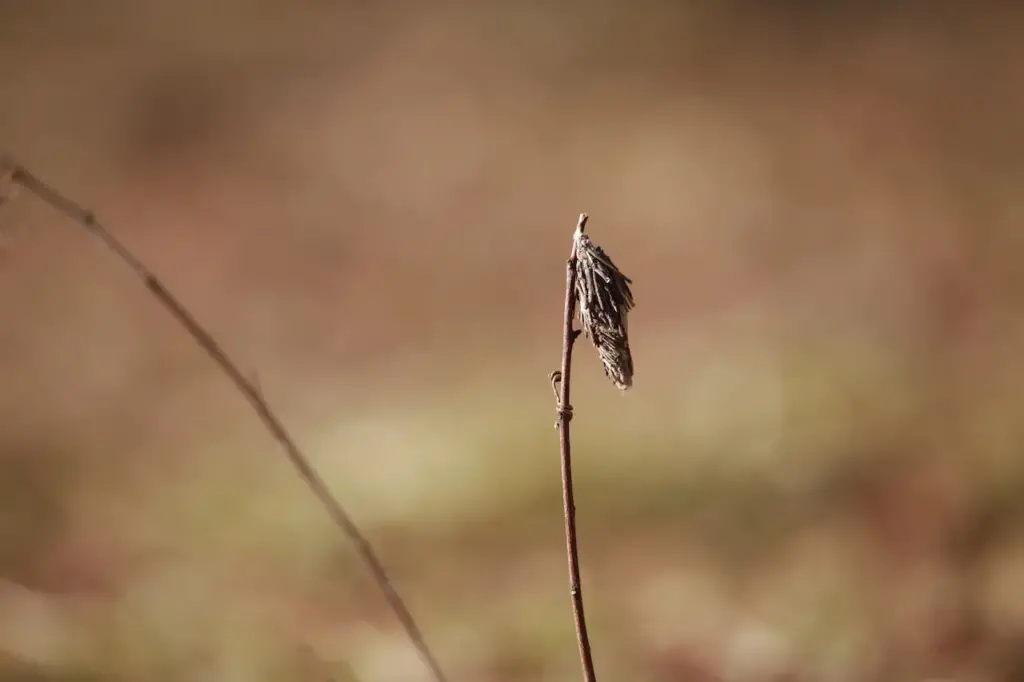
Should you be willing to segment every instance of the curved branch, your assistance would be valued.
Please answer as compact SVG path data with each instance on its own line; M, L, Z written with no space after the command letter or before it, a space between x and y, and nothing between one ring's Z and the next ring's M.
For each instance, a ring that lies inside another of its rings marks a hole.
M300 450L286 429L264 399L258 386L247 378L216 341L195 319L151 271L97 220L96 215L65 196L20 165L7 161L8 171L12 180L90 232L131 269L153 295L213 360L248 402L273 438L279 443L288 458L335 524L352 543L368 566L378 586L436 682L446 682L446 677L410 612L388 576L375 550L344 508L332 494L327 485Z

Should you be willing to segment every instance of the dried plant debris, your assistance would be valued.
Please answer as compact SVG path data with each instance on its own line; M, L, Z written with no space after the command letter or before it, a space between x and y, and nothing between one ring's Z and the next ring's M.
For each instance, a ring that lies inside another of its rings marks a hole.
M620 390L625 391L632 387L634 371L628 336L628 314L635 304L630 287L631 279L625 276L602 249L591 241L589 236L583 233L582 220L574 236L576 277L575 286L579 317L583 332L596 347L606 375Z

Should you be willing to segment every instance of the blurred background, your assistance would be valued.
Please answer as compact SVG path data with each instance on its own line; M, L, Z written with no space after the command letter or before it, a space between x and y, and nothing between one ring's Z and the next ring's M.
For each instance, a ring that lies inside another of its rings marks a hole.
M600 679L659 680L1024 680L1024 362L1024 231L1024 9L993 3L564 1L394 3L249 0L0 2L0 147L102 218L252 375L347 509L371 538L453 682L579 679L565 565L554 406L546 375L558 365L565 262L577 213L590 212L590 232L634 281L635 389L623 397L607 381L589 344L575 356L573 433L584 587ZM50 681L428 680L427 674L365 569L242 399L195 344L96 239L23 191L0 209L0 679Z

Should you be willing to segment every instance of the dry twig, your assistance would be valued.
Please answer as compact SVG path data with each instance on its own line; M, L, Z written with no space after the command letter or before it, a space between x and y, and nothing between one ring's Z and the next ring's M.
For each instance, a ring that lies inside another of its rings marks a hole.
M633 298L629 286L631 281L620 272L600 247L594 245L584 231L589 216L580 214L573 238L573 246L566 267L566 285L563 322L563 342L561 368L550 375L559 418L555 426L559 428L564 517L571 599L582 667L585 682L596 682L596 676L585 618L576 529L569 426L573 413L570 401L572 353L575 341L584 332L592 341L597 349L606 374L622 391L632 386L633 364L628 342L627 314L633 308ZM578 302L582 329L574 329L572 324Z
M145 286L215 362L249 403L274 439L278 441L288 458L336 525L355 546L411 641L436 682L446 682L446 677L407 607L394 586L372 546L301 451L264 399L260 388L255 382L247 378L216 341L194 318L149 269L98 221L94 213L82 207L31 173L26 168L7 159L0 159L0 177L7 173L11 180L77 223L102 241L104 245L132 270Z

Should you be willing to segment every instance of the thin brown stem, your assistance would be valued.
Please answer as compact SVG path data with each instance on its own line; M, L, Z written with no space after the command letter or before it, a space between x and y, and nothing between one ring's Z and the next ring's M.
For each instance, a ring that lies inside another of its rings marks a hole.
M560 370L552 373L551 378L557 401L560 446L564 517L570 589L574 619L584 680L586 682L597 682L585 618L577 541L571 459L570 424L573 414L570 401L572 352L574 344L581 331L573 328L573 319L577 302L575 293L576 265L575 239L574 246L566 266L566 288L564 309L562 357ZM580 214L576 231L583 232L587 221L587 214Z
M195 319L148 268L99 222L93 213L65 196L20 165L8 162L13 181L89 231L131 269L155 297L214 361L249 403L270 434L281 446L288 458L335 524L352 543L368 566L379 588L436 682L446 682L446 677L405 603L393 585L373 547L295 443L283 424L275 415L263 397L261 390L255 382L247 378L216 341Z

